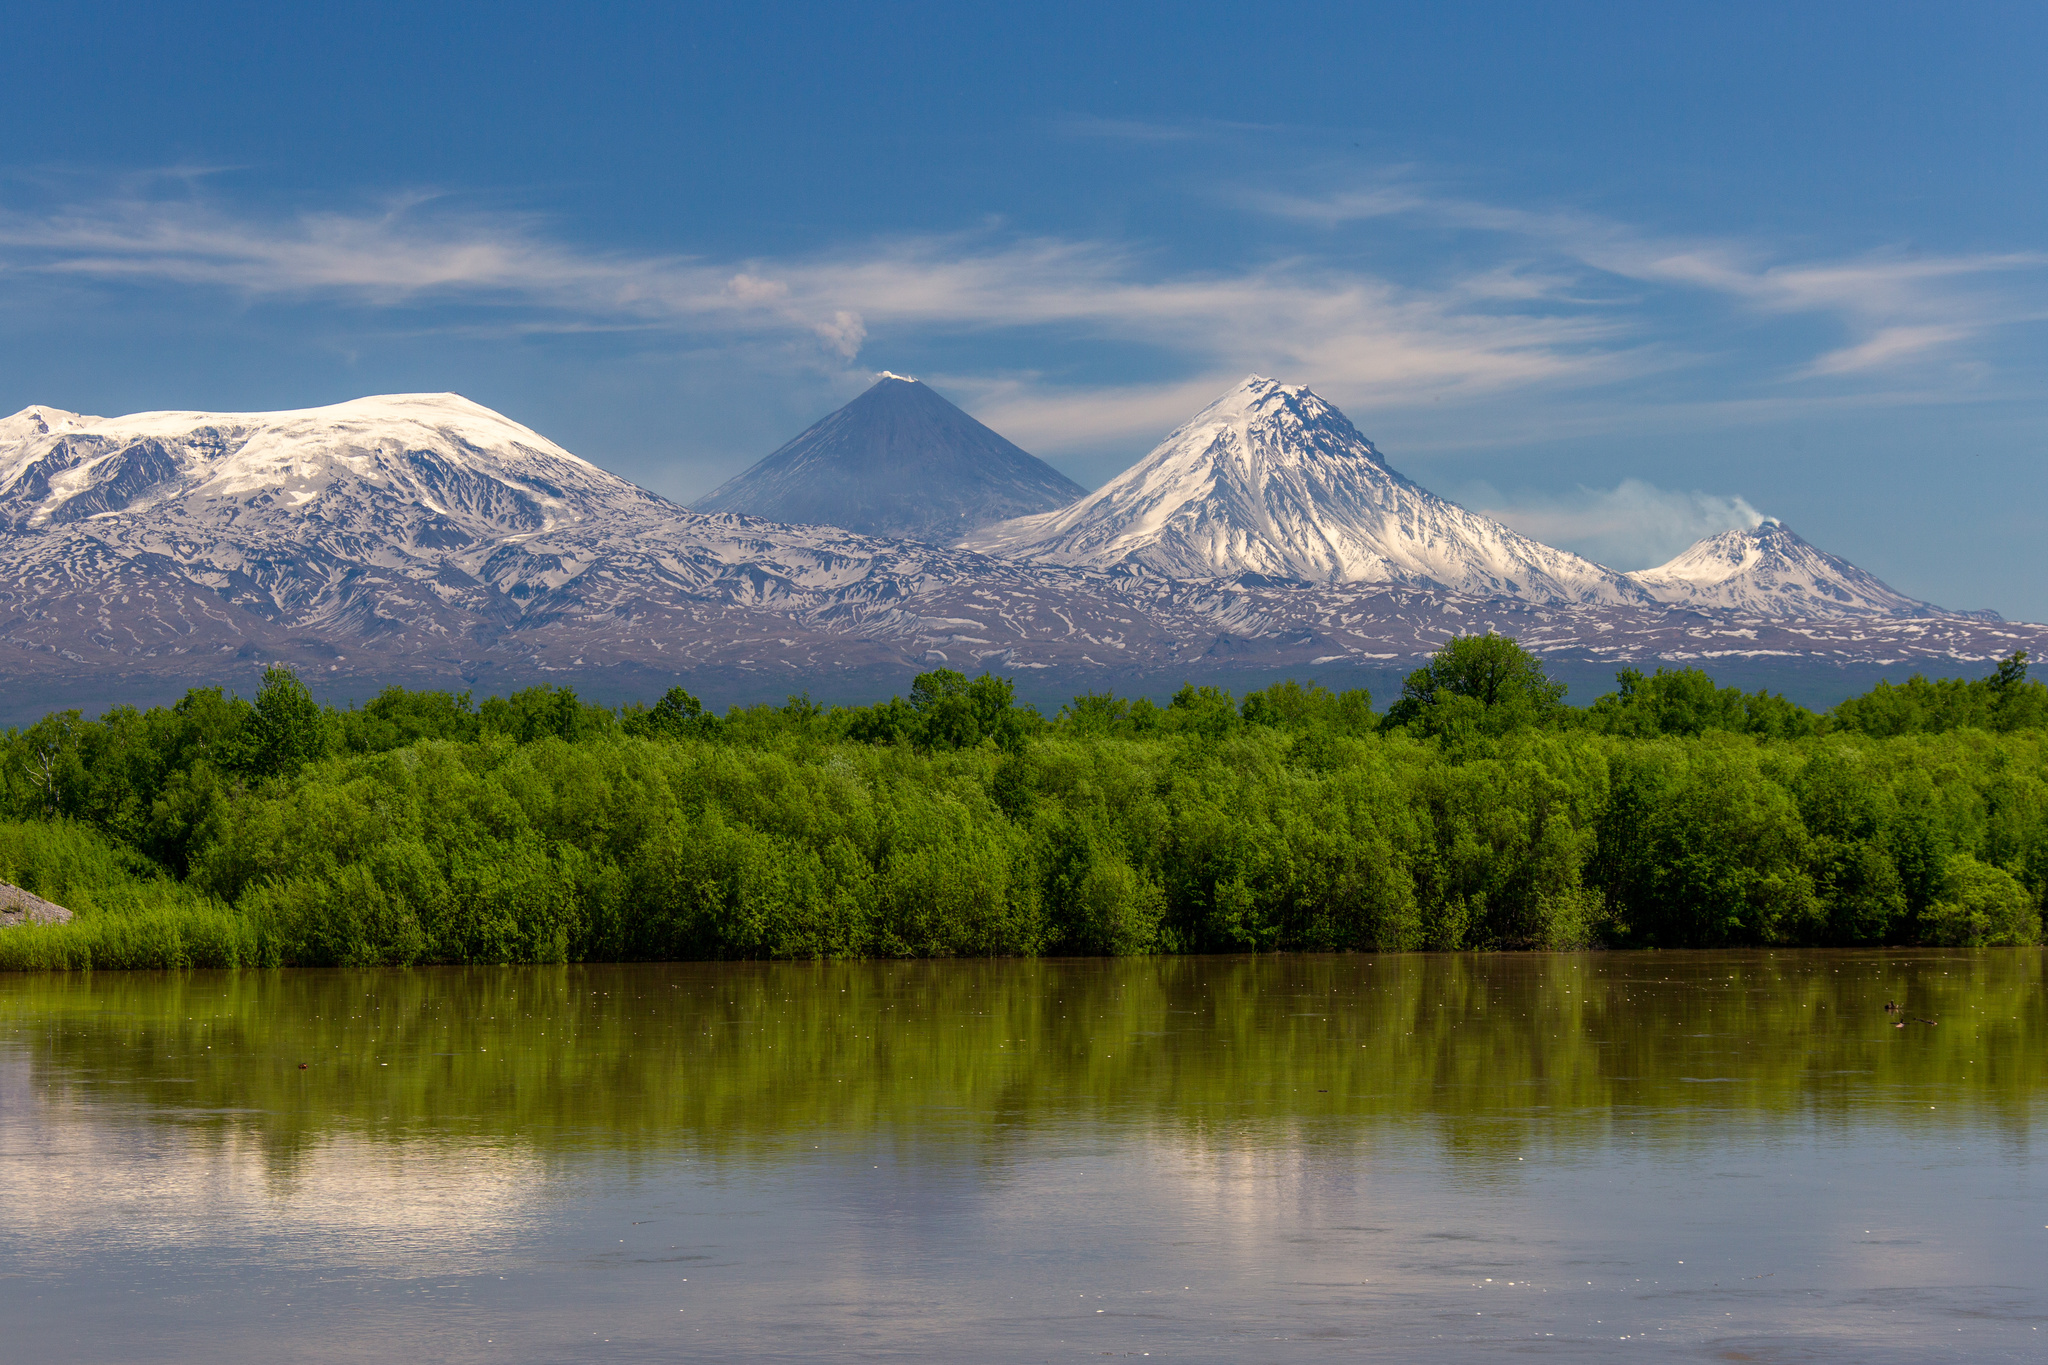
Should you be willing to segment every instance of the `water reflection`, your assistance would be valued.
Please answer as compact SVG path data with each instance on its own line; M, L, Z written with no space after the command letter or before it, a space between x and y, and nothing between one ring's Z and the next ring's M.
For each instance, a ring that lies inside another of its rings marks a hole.
M1861 1359L1977 1358L2037 1347L2048 1299L2031 1285L2048 1223L2029 1138L2048 1090L2041 951L1626 954L582 967L0 978L0 1245L34 1345L48 1360L105 1358L146 1343L255 1359L409 1353L539 1358L586 1346L659 1356L890 1354L1032 1359L1130 1349L1195 1360L1489 1352L1502 1344L1577 1356L1658 1339L1692 1353L1791 1349ZM280 1320L319 1326L280 1342Z

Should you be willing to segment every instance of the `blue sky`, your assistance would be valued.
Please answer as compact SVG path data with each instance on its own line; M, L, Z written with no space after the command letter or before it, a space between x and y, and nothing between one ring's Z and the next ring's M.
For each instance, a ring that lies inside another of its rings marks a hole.
M1628 569L1659 561L1699 535L1765 513L1926 599L2048 620L2048 8L2032 5L1210 5L542 7L31 4L11 11L11 74L0 97L0 411L40 402L87 412L302 407L375 392L455 389L662 493L687 500L752 462L889 369L919 375L1018 442L1093 487L1246 372L1309 383L1342 407L1404 473L1530 532Z

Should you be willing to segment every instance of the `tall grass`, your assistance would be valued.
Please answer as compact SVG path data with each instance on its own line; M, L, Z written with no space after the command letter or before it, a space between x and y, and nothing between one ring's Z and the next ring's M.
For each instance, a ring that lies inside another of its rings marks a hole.
M22 926L0 933L0 971L60 971L98 968L111 970L279 965L279 957L270 941L249 918L214 901L178 906L151 907L132 914L82 917L67 924Z
M277 964L278 956L253 918L194 888L164 877L142 858L109 842L89 827L65 820L45 823L0 823L0 878L74 911L74 919L64 924L29 924L0 932L0 971L222 967Z

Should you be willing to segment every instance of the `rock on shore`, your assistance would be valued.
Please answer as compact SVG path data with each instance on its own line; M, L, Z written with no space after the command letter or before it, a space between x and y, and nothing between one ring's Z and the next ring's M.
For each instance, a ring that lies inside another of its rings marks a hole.
M31 923L63 923L73 919L72 911L36 896L10 884L0 883L0 928L9 928Z

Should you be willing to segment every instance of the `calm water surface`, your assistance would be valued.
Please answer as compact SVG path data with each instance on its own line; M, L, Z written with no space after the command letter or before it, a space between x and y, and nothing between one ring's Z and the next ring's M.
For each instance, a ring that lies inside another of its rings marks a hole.
M646 966L0 978L0 1355L29 1361L747 1359L1290 1361L1489 1358L1910 1361L2048 1358L2048 1178L2033 1130L2048 1117L2048 1032L2042 951L1315 957L1058 962ZM1917 1020L1895 1029L1888 998Z

